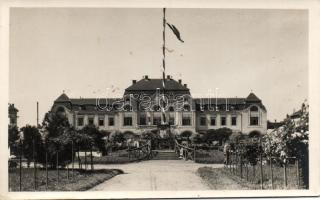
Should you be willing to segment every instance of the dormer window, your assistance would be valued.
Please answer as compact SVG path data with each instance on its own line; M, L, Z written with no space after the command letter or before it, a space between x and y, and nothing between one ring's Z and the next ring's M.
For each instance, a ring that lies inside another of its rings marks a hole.
M250 109L251 112L257 112L258 111L258 107L256 106L251 106Z

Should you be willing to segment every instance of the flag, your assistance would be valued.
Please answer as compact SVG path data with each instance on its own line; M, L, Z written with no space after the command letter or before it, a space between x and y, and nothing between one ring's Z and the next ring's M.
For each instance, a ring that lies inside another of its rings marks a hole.
M182 42L183 44L184 42L181 38L179 30L172 24L167 23L167 24L176 36L178 40Z

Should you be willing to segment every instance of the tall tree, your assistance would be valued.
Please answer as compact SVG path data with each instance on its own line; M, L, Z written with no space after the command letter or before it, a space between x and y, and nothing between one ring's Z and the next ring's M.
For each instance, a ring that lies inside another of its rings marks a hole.
M30 162L34 159L37 161L41 160L43 150L43 146L42 139L41 135L37 127L28 125L24 126L26 127L21 128L21 129L23 133L23 156L27 159L27 163L28 167L30 166Z
M10 148L10 154L12 154L17 155L18 153L18 146L17 141L20 137L19 135L19 131L17 126L10 126L9 124L8 129L8 145Z

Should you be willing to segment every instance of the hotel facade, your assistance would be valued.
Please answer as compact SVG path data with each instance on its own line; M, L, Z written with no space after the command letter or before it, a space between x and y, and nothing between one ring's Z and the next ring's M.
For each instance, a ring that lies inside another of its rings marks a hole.
M191 134L202 133L210 129L228 128L235 132L240 132L247 135L252 134L265 134L267 131L267 111L261 100L253 93L244 98L192 98L190 91L187 86L187 84L183 84L181 80L176 81L171 76L167 76L165 82L165 91L163 87L162 79L152 79L145 75L140 81L133 80L131 85L124 90L123 98L69 98L64 92L55 100L51 110L53 112L64 112L68 119L70 124L77 129L80 129L87 125L94 125L100 129L112 132L132 133L138 135L150 131L158 130L160 125L164 123L170 124L169 128L171 132L177 135L187 132ZM163 116L162 107L166 111Z

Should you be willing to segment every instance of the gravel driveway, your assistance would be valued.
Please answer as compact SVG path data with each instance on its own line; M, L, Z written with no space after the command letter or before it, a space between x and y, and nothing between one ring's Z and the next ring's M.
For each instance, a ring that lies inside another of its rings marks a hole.
M174 190L172 191L181 190L209 190L209 188L206 184L196 173L197 169L204 166L217 167L223 167L223 164L204 164L194 163L193 161L173 160L150 160L146 161L134 163L113 165L95 165L96 169L100 168L115 169L122 169L125 173L115 177L91 189L91 191L119 191L123 190L128 191L139 191L143 190L147 191L158 190Z

